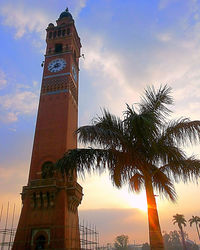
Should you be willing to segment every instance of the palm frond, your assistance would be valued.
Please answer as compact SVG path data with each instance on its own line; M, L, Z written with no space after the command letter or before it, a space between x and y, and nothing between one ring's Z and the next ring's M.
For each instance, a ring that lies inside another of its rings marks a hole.
M104 109L102 117L98 117L93 121L93 125L87 126L83 126L78 129L77 132L79 139L80 142L84 144L88 144L88 143L93 145L98 146L105 148L109 147L120 148L122 147L124 138L123 133L123 124L121 120Z
M124 113L124 121L123 119L124 127L124 131L128 138L131 143L131 146L138 144L141 147L145 147L145 151L147 148L158 135L158 126L156 118L154 114L155 113L149 112L138 114L134 111L134 108L127 105L127 109Z
M182 226L182 225L186 226L186 218L185 220L184 215L180 214L177 214L173 216L173 224L176 224L177 223L180 229Z
M164 165L170 162L178 162L181 160L186 158L186 156L183 150L172 143L172 144L169 143L165 141L161 138L156 139L151 145L149 148L149 156L148 156L152 161L154 163L159 165L160 164Z
M97 172L101 173L101 169L102 170L108 169L112 180L117 187L120 187L121 180L124 183L129 181L130 178L129 175L138 164L137 157L134 160L134 155L115 150L116 149L96 149L90 148L86 149L84 148L82 149L76 149L70 150L55 164L57 169L62 173L67 175L75 170L80 174L84 176L85 172Z
M124 184L129 184L130 178L137 172L141 165L141 161L138 156L138 155L131 152L127 152L112 150L112 152L115 156L115 164L109 166L108 168L111 179L114 185L118 188L119 188Z
M167 105L169 105L173 104L173 99L170 94L171 92L171 88L166 85L162 86L162 84L159 89L156 91L154 87L147 87L143 96L140 105L139 103L141 113L151 112L155 114L160 122L164 122L161 120L165 120L166 115L169 115L171 112L171 110L167 108L166 104Z
M192 218L188 220L190 224L191 227L193 223L197 223L196 224L200 222L200 217L198 216L192 216Z
M139 193L144 186L144 176L138 172L134 174L130 179L129 186L131 190L137 192L135 193Z
M200 141L200 121L191 121L187 118L181 118L181 119L170 121L166 129L164 131L162 137L162 139L169 143L169 142L173 142L177 144L175 145L186 145L187 143L194 144Z
M171 178L172 178L178 183L180 180L186 183L186 182L190 181L194 181L194 180L198 181L198 179L200 176L200 160L195 159L193 156L188 158L183 158L179 160L175 161L169 161L167 165L164 166L166 173L167 171L170 175L171 173Z
M82 148L84 149L79 149L69 150L61 159L56 162L56 168L60 170L64 175L64 173L67 175L75 170L77 170L80 175L81 173L84 177L85 172L89 172L101 171L105 169L106 168L107 160L108 160L110 165L114 164L114 157L111 152L106 150L100 149L94 149L90 148L88 149Z
M175 202L177 198L177 197L176 193L175 188L170 178L160 169L155 167L154 172L152 176L152 181L154 188L158 190L160 195L164 195L165 197L170 199L173 202Z

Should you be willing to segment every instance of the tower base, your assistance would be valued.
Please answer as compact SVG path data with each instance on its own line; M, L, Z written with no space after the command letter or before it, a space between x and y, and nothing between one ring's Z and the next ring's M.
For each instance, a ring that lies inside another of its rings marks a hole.
M37 250L42 249L61 250L80 250L80 239L78 215L78 206L81 202L83 194L82 193L82 187L75 181L67 182L62 179L39 179L30 182L28 186L23 187L22 196L22 201L23 205L14 242L12 249L15 250Z

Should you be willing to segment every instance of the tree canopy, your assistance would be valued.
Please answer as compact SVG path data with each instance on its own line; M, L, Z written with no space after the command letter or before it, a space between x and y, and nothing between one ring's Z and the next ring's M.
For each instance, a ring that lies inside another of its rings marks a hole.
M70 150L56 163L57 167L63 174L75 171L84 176L85 172L101 172L107 169L114 185L119 188L128 183L133 192L139 192L144 188L146 192L148 208L149 232L151 249L164 249L154 192L157 191L172 201L175 201L177 197L174 185L174 182L195 180L200 176L200 161L193 156L188 157L182 148L187 145L199 142L200 138L200 121L192 121L188 118L183 118L175 119L170 121L169 117L172 111L169 106L173 104L173 99L171 95L171 88L165 85L156 90L154 87L148 87L145 91L140 103L133 106L128 105L121 118L111 114L108 110L104 109L102 115L97 117L93 120L91 125L82 126L76 131L80 142L90 147Z

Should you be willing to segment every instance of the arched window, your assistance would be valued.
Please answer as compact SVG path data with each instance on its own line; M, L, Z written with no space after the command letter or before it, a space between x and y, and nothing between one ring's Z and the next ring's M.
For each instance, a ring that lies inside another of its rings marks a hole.
M68 52L69 48L69 45L67 43L66 45L66 49Z
M49 39L53 38L52 37L52 32L49 32Z
M47 201L47 205L49 208L50 204L50 193L48 192L46 193Z
M40 203L42 208L44 204L43 196L43 193L41 191L40 193Z
M63 49L63 45L61 44L55 44L55 53L59 53L62 52Z
M34 207L35 209L37 205L36 193L34 191L33 195L33 199Z
M58 37L62 36L61 35L61 30L58 30Z
M65 36L65 30L66 29L62 30L62 36Z
M53 37L54 38L55 38L57 34L56 30L55 32L54 30Z
M48 53L51 53L51 48L49 48Z
M41 235L37 237L36 242L36 246L35 250L38 250L45 249L45 247L46 239L44 235Z
M42 172L42 177L43 179L52 178L54 174L54 164L52 162L48 161L43 163L41 168Z
M68 36L71 32L70 28L67 28L67 34Z
M76 51L74 49L74 60L76 60Z

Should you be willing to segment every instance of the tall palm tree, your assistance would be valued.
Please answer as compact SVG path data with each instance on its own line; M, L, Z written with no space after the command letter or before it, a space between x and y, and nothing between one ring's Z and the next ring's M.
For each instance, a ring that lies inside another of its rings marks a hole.
M176 224L177 223L181 233L181 235L183 247L184 250L187 250L185 240L183 229L182 224L185 228L186 224L186 218L185 220L184 215L180 214L177 214L173 216L173 224Z
M200 217L198 216L192 216L191 220L190 218L189 221L191 227L193 223L195 223L197 232L198 233L199 241L200 239L200 235L199 231L198 226L200 226Z
M172 112L166 107L174 102L170 94L171 90L168 86L162 86L156 91L153 87L145 89L145 94L142 98L136 109L127 105L127 108L123 115L122 119L104 110L102 115L93 120L92 125L80 127L77 131L80 142L86 145L90 144L91 147L79 149L70 150L57 162L56 166L64 174L74 170L83 175L86 172L108 170L114 185L119 188L124 184L129 183L134 192L139 192L144 188L146 191L148 210L149 232L150 244L152 250L164 249L163 241L159 221L154 191L157 190L172 201L176 201L176 194L173 183L174 179L177 183L180 179L186 181L199 176L200 170L200 161L194 158L193 156L188 158L180 146L184 145L189 142L193 143L198 141L200 137L200 121L191 121L188 119L178 119L167 123L168 115Z

